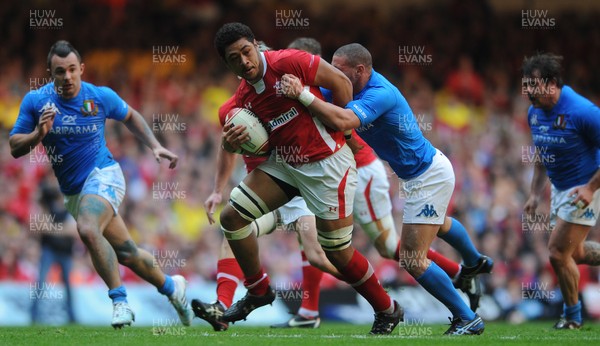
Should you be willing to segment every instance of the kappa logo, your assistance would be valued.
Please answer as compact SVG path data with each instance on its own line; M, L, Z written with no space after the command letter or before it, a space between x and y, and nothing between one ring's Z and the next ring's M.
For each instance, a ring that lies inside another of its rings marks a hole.
M62 114L56 106L54 102L47 101L47 102L39 111L40 113L44 113L47 109L48 110L52 111L57 114Z
M595 218L595 214L592 208L587 208L583 214L582 213L581 217L587 219L591 219Z
M537 114L533 114L531 118L531 121L530 122L532 126L537 126L539 124L538 119L538 118Z
M116 201L117 199L116 193L113 187L111 186L107 186L102 192L107 194L113 201Z
M432 217L437 217L439 216L436 211L433 205L429 204L425 204L425 205L421 211L417 216Z

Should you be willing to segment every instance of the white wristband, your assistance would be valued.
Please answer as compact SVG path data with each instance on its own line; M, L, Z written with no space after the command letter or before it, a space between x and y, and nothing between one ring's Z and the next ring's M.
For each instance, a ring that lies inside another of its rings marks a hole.
M309 90L305 89L303 89L303 90L298 97L298 101L304 105L306 107L307 107L314 101L315 95L310 92Z

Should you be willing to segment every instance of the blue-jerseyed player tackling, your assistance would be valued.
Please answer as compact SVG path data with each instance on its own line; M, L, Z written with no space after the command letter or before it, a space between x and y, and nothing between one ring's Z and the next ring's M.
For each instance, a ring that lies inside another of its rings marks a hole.
M135 319L134 314L127 302L127 294L120 277L118 263L127 266L145 280L157 287L158 291L168 297L184 325L190 325L193 313L185 297L186 280L179 274L171 277L163 273L155 264L153 256L145 250L138 248L130 236L123 220L117 212L125 193L125 181L120 167L106 146L104 131L106 119L113 119L121 122L150 148L158 162L162 158L169 160L171 169L176 166L178 157L159 143L142 116L108 87L98 87L80 80L85 68L80 55L69 42L60 40L52 46L47 57L47 66L54 81L28 93L23 99L15 126L10 133L9 141L12 155L17 158L27 154L41 142L50 154L60 156L60 160L50 160L65 200L66 207L76 220L78 232L90 254L94 267L109 289L108 294L113 302L112 326L116 328L131 324Z
M367 48L355 43L341 47L333 54L332 65L342 71L353 83L353 100L342 108L315 98L309 91L304 89L297 77L290 75L283 76L281 84L285 96L297 99L327 125L337 130L346 130L354 128L382 159L387 161L403 183L403 188L406 195L400 253L400 262L413 277L431 294L446 306L453 313L452 326L445 332L452 335L481 334L485 328L482 319L465 304L454 288L451 280L440 267L426 257L427 251L435 236L439 236L460 252L465 264L460 275L460 281L469 283L476 274L491 272L493 261L476 250L463 226L456 220L445 215L454 187L455 176L449 160L424 137L408 104L397 88L381 75L372 69L372 58Z
M524 60L522 68L523 76L523 89L527 94L532 104L528 111L528 121L537 155L535 162L544 163L535 165L530 194L524 208L525 212L530 215L535 214L540 199L549 177L551 184L551 221L553 228L548 245L551 264L557 276L564 301L564 313L553 328L560 329L578 329L582 326L581 303L578 298L579 286L579 272L576 264L600 265L600 243L585 240L591 228L596 223L600 209L600 161L598 154L600 147L600 108L564 84L560 73L562 57L551 54L538 54Z

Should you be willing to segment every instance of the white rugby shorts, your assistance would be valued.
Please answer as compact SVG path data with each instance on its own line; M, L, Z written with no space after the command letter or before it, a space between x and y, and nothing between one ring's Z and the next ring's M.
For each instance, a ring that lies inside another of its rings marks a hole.
M335 220L347 217L353 213L353 206L354 194L357 184L357 174L356 165L351 149L346 145L330 156L319 161L293 166L280 159L274 151L266 162L261 163L257 168L272 176L277 178L298 189L304 199L309 210L318 217L325 220Z
M118 215L118 209L124 198L126 187L125 180L120 166L117 162L116 164L100 169L96 167L88 176L80 193L73 195L65 196L64 201L66 208L76 220L78 216L80 202L84 195L97 195L107 200L111 205L114 211L114 215Z
M553 184L551 187L551 200L550 221L551 227L555 226L557 216L568 222L581 225L594 226L598 218L598 214L600 210L600 189L595 191L592 202L584 209L581 209L570 203L574 200L574 196L569 198L572 189L562 190L558 190Z
M389 192L390 186L385 167L381 160L378 159L365 166L358 168L358 183L354 200L354 216L356 221L360 224L367 224L391 214L392 206Z
M407 180L401 180L400 192L405 199L404 214L403 224L432 224L439 225L443 224L447 210L455 185L455 178L452 166L448 158L440 151L436 149L436 153L430 166L427 170L417 177Z

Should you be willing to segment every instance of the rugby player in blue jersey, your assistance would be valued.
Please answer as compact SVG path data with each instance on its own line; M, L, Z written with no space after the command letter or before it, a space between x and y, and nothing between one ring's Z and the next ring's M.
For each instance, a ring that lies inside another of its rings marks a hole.
M535 165L530 195L523 209L529 215L534 215L549 178L551 185L551 221L553 228L548 245L551 264L557 276L564 301L564 313L553 328L560 329L578 329L582 326L581 305L578 295L580 275L577 264L600 265L600 243L585 240L591 228L596 223L600 209L600 160L597 153L600 148L600 109L588 100L563 83L561 75L561 63L562 57L551 54L539 54L525 59L522 66L523 78L523 88L532 103L528 111L528 121L536 151L536 162L541 163Z
M353 100L342 108L316 98L302 86L298 78L291 75L285 75L282 79L282 90L286 96L297 99L324 123L337 130L346 130L355 128L359 135L373 148L380 158L387 161L403 183L406 198L400 250L400 262L413 277L431 294L446 306L453 315L451 326L445 333L450 335L481 334L484 330L484 324L481 318L466 305L454 288L451 280L441 268L425 256L436 234L460 252L464 262L460 277L460 282L470 282L474 275L492 272L493 261L476 250L465 229L457 220L446 216L446 210L454 188L455 177L450 161L424 137L408 104L397 88L381 75L373 70L371 56L367 49L359 44L354 43L339 48L334 54L332 64L343 72L353 83Z
M108 294L113 303L112 327L119 328L131 324L135 319L134 314L127 302L127 294L120 277L118 263L127 266L142 278L157 287L158 291L169 298L184 325L189 325L194 315L185 297L186 280L179 274L171 277L163 273L155 264L153 256L145 250L138 248L132 239L118 210L125 193L125 180L121 169L106 146L104 128L106 119L113 119L121 122L145 144L150 148L157 161L163 158L170 161L169 168L175 168L178 156L164 148L156 139L143 117L108 87L98 87L80 80L85 68L80 55L69 42L61 40L52 46L47 57L47 67L54 81L36 90L29 92L22 101L18 117L9 139L12 155L17 158L27 154L41 142L49 153L61 159L50 159L68 210L76 220L78 232L89 252L96 271L109 288Z

